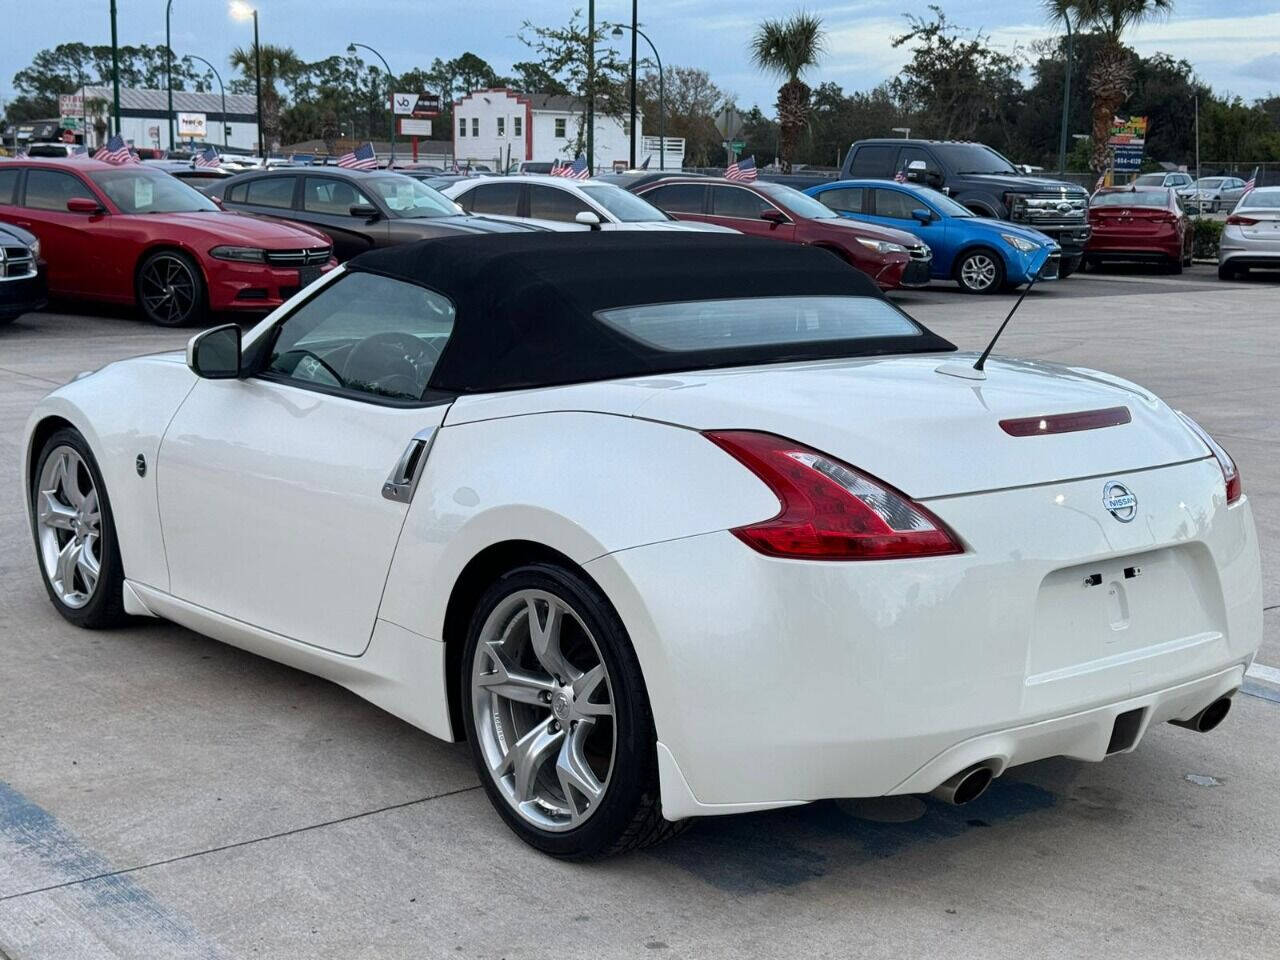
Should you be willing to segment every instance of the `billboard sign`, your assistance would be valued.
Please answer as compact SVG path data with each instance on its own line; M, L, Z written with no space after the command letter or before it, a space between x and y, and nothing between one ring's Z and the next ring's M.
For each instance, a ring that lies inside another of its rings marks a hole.
M60 117L79 117L83 115L84 111L84 100L82 95L78 94L59 94L59 113Z
M1145 145L1148 123L1148 117L1131 117L1127 120L1115 117L1112 124L1108 144L1112 146L1132 146L1141 147Z
M394 93L392 100L393 114L398 117L409 117L421 119L428 119L438 116L440 111L440 99L438 95L427 93Z
M428 119L415 119L401 116L398 121L400 134L405 136L428 137L432 135L432 121Z
M205 139L207 135L207 118L205 113L198 113L178 112L178 134L181 139Z

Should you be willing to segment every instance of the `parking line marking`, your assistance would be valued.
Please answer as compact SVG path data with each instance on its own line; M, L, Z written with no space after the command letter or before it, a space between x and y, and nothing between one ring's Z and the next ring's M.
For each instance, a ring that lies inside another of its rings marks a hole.
M1274 667L1254 662L1246 672L1246 676L1266 681L1275 684L1280 685L1280 668Z

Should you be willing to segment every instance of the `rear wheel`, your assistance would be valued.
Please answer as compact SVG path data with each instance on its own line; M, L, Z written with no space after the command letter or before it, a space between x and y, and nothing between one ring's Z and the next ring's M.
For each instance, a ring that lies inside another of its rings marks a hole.
M40 571L48 594L58 612L73 625L93 629L115 626L128 620L123 607L123 571L108 496L94 457L83 437L74 429L62 429L51 436L39 453L32 479L31 502L32 523Z
M465 724L479 776L491 802L512 830L533 847L561 859L582 860L608 856L664 839L681 828L661 817L653 722L638 662L619 618L595 587L575 572L549 563L534 563L504 574L482 597L472 617L462 661L462 686Z
M1179 259L1170 260L1167 264L1167 269L1169 273L1176 275L1183 273L1184 265L1182 259L1178 258Z
M1233 265L1229 262L1224 262L1219 265L1218 270L1219 279L1228 281L1241 279L1245 272L1240 268Z
M187 255L176 251L159 251L147 257L138 270L137 289L138 305L147 318L158 325L175 327L199 323L205 316L205 285L200 269Z
M979 248L967 252L961 256L954 269L955 278L962 289L969 293L988 294L1000 291L1005 286L1005 272L1002 260L998 254L986 248Z

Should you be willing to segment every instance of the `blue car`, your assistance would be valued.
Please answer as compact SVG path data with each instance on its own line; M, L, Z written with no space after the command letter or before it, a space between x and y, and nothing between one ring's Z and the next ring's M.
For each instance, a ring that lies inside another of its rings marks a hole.
M1015 288L1026 283L1039 272L1038 282L1057 278L1061 250L1056 242L1042 232L1009 222L977 216L941 192L916 185L885 180L843 180L811 187L805 192L844 217L899 229L915 235L932 250L931 279L954 279L966 292L987 294Z

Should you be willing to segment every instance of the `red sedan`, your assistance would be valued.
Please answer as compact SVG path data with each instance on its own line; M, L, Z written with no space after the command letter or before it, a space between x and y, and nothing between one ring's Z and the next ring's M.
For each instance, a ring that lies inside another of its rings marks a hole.
M675 177L639 185L633 191L677 219L720 224L748 234L813 245L831 250L858 269L871 276L882 289L925 286L930 279L931 253L928 246L906 232L847 219L814 199L790 187L768 182L743 183L721 179Z
M168 174L136 164L113 165L86 159L5 161L0 166L0 220L30 231L39 238L51 295L137 305L150 320L167 327L200 322L209 311L269 311L336 264L328 236L307 227L264 220L222 211L212 200Z
M1092 231L1086 246L1084 264L1088 266L1104 261L1139 261L1164 263L1172 273L1179 273L1191 263L1194 243L1194 230L1173 189L1125 187L1099 190L1091 199L1088 215Z

